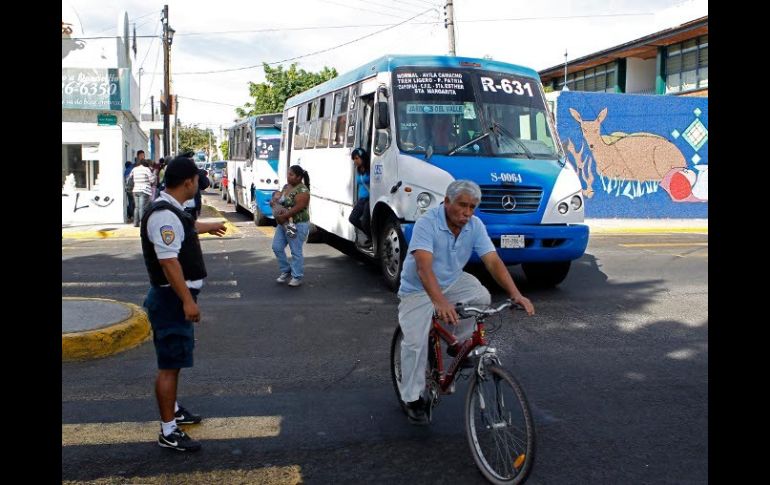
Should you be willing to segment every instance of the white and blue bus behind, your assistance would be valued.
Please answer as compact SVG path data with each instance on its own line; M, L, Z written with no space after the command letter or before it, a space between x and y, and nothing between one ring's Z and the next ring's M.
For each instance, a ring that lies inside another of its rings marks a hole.
M283 183L288 166L298 164L311 174L311 222L317 227L355 243L359 251L379 260L387 285L395 290L400 282L400 272L415 221L429 209L442 203L448 184L457 179L471 179L482 188L482 198L475 214L482 219L499 255L507 265L521 264L529 281L541 286L554 286L567 276L571 262L584 254L588 241L580 181L566 159L545 103L538 74L533 69L485 59L427 56L384 56L287 100L284 111L279 174ZM348 221L357 193L350 153L354 147L363 147L371 156L370 198L372 247L361 246L362 235Z
M256 224L265 225L272 223L273 217L269 204L269 199L274 191L280 189L278 171L278 149L280 138L281 113L251 116L235 125L228 130L230 158L228 165L229 182L232 188L232 197L237 211L252 215Z

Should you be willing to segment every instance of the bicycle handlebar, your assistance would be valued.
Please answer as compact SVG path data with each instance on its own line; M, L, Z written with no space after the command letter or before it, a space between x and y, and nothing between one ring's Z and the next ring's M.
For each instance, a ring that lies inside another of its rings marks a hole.
M490 316L498 313L507 308L512 306L517 309L523 310L522 306L513 302L510 298L495 307L493 304L488 308L484 309L471 306L465 306L461 303L456 304L456 310L460 318L464 318L486 316Z

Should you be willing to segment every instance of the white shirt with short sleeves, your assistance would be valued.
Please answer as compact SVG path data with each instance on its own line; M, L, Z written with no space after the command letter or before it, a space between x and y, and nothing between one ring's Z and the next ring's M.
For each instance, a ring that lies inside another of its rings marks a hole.
M155 251L159 260L164 259L178 258L185 235L183 225L178 216L168 209L161 209L153 212L149 217L147 223L147 233L150 240L154 245ZM183 206L175 199L162 190L159 197L168 202L180 210L183 210ZM189 288L200 289L203 285L203 279L197 280L186 280L186 284Z

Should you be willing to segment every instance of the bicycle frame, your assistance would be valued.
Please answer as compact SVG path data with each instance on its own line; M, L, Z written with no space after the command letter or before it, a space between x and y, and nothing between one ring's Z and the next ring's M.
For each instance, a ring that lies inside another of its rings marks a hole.
M476 319L475 328L471 337L460 343L459 339L444 328L434 316L432 320L432 328L430 335L434 337L434 349L437 361L436 368L439 374L439 380L438 384L442 394L448 394L457 373L459 366L472 350L479 346L484 346L489 344L485 337L484 323L484 319ZM441 340L446 341L449 347L458 346L456 354L445 373L441 348Z

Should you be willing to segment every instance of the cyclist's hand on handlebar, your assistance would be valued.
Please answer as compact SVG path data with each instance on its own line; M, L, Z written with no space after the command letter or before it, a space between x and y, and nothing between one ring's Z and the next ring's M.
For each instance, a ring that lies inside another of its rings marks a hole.
M445 301L438 303L434 303L435 312L436 316L441 320L447 323L454 325L458 323L459 318L456 311L454 306L445 300Z
M527 313L530 316L534 315L535 311L534 306L529 299L523 296L522 294L517 297L512 297L511 300L515 303L521 306ZM513 310L516 308L512 306L511 309Z

